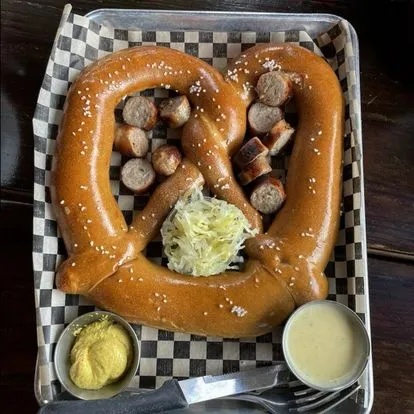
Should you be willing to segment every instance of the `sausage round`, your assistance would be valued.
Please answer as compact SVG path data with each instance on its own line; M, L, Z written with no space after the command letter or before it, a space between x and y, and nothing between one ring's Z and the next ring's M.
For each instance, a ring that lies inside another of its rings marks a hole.
M250 183L259 177L272 171L272 168L268 160L265 156L260 156L248 164L243 168L239 174L239 178L242 185L246 185Z
M154 127L157 121L158 110L154 103L147 98L143 96L137 96L131 98L127 100L123 109L123 117L124 121L128 124L148 131Z
M127 161L122 168L121 173L121 180L126 187L130 190L138 194L142 194L146 192L151 186L154 182L156 177L154 170L151 165L147 160L143 159L136 158Z
M182 157L180 152L177 147L170 145L162 145L155 150L152 154L152 162L154 170L159 174L166 176L172 175L180 164Z
M114 144L114 148L118 151L123 155L131 157L143 157L147 154L149 147L149 143L145 131L139 128L128 125L123 124L119 124L116 128L115 133Z
M269 133L264 136L262 140L263 144L268 148L271 155L277 155L287 144L291 140L294 133L294 128L291 127L289 123L282 119L275 124L269 132Z
M275 107L284 104L287 100L291 98L292 94L292 82L289 77L281 72L277 71L273 71L261 75L257 83L256 88L257 93L259 101L264 104Z
M191 111L191 107L189 102L186 96L182 95L177 97L167 99L162 101L159 106L160 110L160 119L167 123L168 127L173 128L177 128L183 126L188 120L190 116Z
M272 177L268 176L259 182L252 191L250 197L251 204L260 212L266 214L270 214L274 213L280 209L282 205L285 200L286 196L283 185L281 181Z
M264 145L260 139L255 137L245 143L240 149L236 155L233 160L238 167L242 169L248 164L255 160L257 158L261 156L266 156L269 152L268 148Z
M272 107L264 104L260 102L256 102L249 108L248 115L248 120L251 133L258 136L263 135L271 130L274 125L283 118L283 113L281 109L277 107Z

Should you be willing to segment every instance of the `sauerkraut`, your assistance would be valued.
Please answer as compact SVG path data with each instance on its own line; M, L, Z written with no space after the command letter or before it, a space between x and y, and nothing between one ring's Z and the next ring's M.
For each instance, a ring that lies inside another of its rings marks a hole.
M176 204L173 210L164 222L161 229L162 240L165 253L168 259L168 265L169 269L185 274L196 276L206 276L218 274L228 269L238 269L237 263L243 262L243 258L239 253L244 246L245 240L257 234L257 229L252 229L243 213L236 206L215 198L205 197L200 189L196 189L188 196L181 198Z

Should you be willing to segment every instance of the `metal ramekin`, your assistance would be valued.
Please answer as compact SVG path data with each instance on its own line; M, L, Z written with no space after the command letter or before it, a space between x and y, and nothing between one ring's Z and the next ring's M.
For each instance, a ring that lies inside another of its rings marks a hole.
M371 351L370 339L367 331L362 321L354 311L342 304L334 301L324 300L315 300L307 303L301 306L294 311L286 322L283 333L282 346L285 359L292 373L301 381L309 387L322 391L336 391L344 389L350 386L360 378L364 371L367 365ZM296 316L300 312L306 307L314 306L325 302L337 307L341 312L346 313L355 323L355 327L357 328L362 341L361 352L363 356L361 359L360 366L355 370L355 374L346 381L342 383L334 385L330 387L323 387L317 384L313 384L307 379L303 377L290 357L287 345L287 336L290 327Z
M77 318L67 326L61 335L57 343L54 355L54 365L57 376L64 388L72 395L80 399L87 400L102 399L109 398L123 391L130 383L136 374L139 365L140 357L140 350L138 338L134 330L128 322L119 316L110 312L100 311L95 311L83 315ZM103 316L111 321L118 323L126 330L130 337L133 348L133 356L129 367L122 377L117 381L111 384L105 386L98 390L88 390L77 387L72 381L69 374L70 366L70 353L76 338L75 334L79 329L96 321L102 319Z

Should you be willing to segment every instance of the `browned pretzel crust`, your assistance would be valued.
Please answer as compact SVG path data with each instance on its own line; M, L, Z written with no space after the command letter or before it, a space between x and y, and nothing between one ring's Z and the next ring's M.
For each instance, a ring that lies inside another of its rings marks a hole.
M267 332L286 318L298 304L327 296L327 282L323 272L334 244L339 218L343 124L343 105L340 85L334 73L325 61L304 48L284 44L254 47L243 54L230 68L226 78L213 68L200 60L174 50L160 47L140 47L123 50L98 61L84 70L69 92L54 159L53 190L52 195L58 222L70 257L58 269L57 286L66 292L86 295L99 306L117 313L132 321L164 329L207 335L230 337L256 336ZM259 76L276 66L288 72L300 73L304 80L303 86L293 85L299 121L287 179L287 200L266 235L261 234L248 241L246 250L250 258L243 272L227 272L217 276L195 278L173 272L146 259L142 251L157 231L176 200L195 182L205 182L213 193L241 209L253 226L261 230L261 218L249 203L234 176L230 158L240 146L246 129L246 111L253 98L253 91ZM188 97L193 107L190 119L184 126L181 140L185 158L174 174L156 189L144 210L137 214L129 230L112 194L108 174L114 127L114 108L123 96L141 90L156 87L171 88Z

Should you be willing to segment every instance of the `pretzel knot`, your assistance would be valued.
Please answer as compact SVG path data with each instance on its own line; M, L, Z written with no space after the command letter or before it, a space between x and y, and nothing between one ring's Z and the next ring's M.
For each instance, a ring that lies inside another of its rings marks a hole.
M340 198L340 170L343 115L342 95L335 75L324 61L310 52L297 46L273 45L252 48L239 58L224 77L214 68L198 59L171 49L158 47L140 47L123 50L98 61L84 70L69 92L57 141L53 175L52 198L69 257L58 269L57 286L65 292L85 294L99 306L120 314L131 321L165 329L208 335L231 337L254 336L267 332L286 318L298 304L327 295L327 284L323 271L335 240ZM232 172L231 157L241 144L246 130L246 109L253 99L252 88L261 74L269 70L269 60L275 60L283 70L306 74L310 87L296 85L294 90L300 118L296 141L290 163L287 188L288 200L265 235L260 234L247 242L246 250L250 258L242 272L226 272L216 276L194 278L173 272L146 259L142 251L155 235L175 202L195 183L205 183L216 196L236 206L245 214L251 225L262 232L261 218L246 198ZM134 219L129 229L112 194L108 175L115 123L114 108L122 97L137 91L157 87L170 88L188 97L193 108L190 119L183 128L181 140L185 158L175 173L156 188L146 206ZM317 136L322 129L324 136L318 144L319 156L312 155L309 136ZM310 174L319 183L318 198L306 191Z

